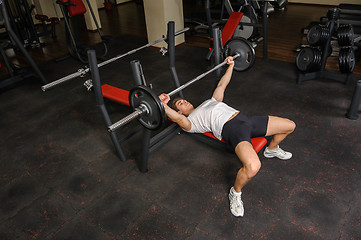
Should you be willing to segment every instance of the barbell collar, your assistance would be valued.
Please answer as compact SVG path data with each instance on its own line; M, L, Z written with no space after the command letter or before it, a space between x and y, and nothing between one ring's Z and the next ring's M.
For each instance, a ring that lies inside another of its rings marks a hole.
M143 114L149 114L149 110L145 104L140 104L140 106L139 107L134 109L134 112L128 115L115 123L108 127L108 131L111 132L115 131L121 127L129 123Z
M57 80L54 81L48 84L42 86L41 88L44 92L55 86L65 82L71 79L81 76L83 76L90 71L90 70L89 66L85 68L79 69L78 71L74 73ZM98 67L99 68L110 63L115 61L119 59L132 54L140 50L151 46L163 41L167 39L167 36L137 48L129 51L126 53L119 55L108 60L102 62L97 65ZM175 36L179 35L189 30L191 28L187 27L183 29L174 33Z
M175 89L169 93L167 94L170 96L172 96L190 85L199 80L203 78L203 77L216 70L227 64L227 61L225 61L217 65L211 69L204 73L191 80L179 87ZM235 59L241 55L238 53L233 56L233 59Z

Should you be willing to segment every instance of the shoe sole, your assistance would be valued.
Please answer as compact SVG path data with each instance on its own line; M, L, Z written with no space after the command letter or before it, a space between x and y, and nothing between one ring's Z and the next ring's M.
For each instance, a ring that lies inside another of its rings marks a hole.
M290 160L288 159L292 158L292 156L288 158L280 158L276 156L270 155L269 155L266 153L262 154L267 158L272 158L276 157L281 160Z

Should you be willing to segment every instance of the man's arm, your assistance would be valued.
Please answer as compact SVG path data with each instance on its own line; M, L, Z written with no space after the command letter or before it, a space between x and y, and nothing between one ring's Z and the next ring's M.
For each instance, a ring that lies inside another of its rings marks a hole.
M216 100L220 102L222 102L224 97L224 94L225 90L231 79L234 65L233 56L232 58L231 56L226 58L227 64L229 65L228 68L225 73L220 80L214 92L213 93L212 97Z
M163 103L166 115L174 122L178 124L181 128L187 131L189 131L191 128L191 123L186 116L183 115L177 112L173 109L169 107L167 103L168 103L170 99L169 95L162 93L164 94L159 95L159 97L162 102Z

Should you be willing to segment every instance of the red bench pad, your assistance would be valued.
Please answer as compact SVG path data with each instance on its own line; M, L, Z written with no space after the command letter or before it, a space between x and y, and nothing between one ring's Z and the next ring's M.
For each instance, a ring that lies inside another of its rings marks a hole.
M232 12L223 29L222 30L222 35L221 33L222 39L222 45L224 46L227 42L229 40L232 38L235 31L238 25L242 18L243 14L242 12Z
M257 138L252 138L251 141L253 147L256 153L257 153L264 147L267 142L267 140L263 137L255 137ZM211 132L206 132L202 134L212 138L213 138L217 140L220 140L214 136ZM219 141L226 143L223 139Z
M86 12L86 8L82 0L60 0L60 2L66 4L70 4L67 7L70 16L75 16L84 14Z
M102 84L102 89L103 97L107 98L114 101L118 102L124 105L130 106L129 101L129 91L122 89L106 84L104 84L103 86Z

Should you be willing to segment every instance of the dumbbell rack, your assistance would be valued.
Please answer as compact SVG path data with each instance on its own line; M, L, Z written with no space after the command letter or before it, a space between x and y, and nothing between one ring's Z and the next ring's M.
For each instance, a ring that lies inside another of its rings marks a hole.
M329 37L326 42L323 49L321 61L321 67L318 71L303 73L305 72L298 72L297 84L301 84L304 81L308 80L321 79L319 78L329 79L341 82L347 84L352 80L352 73L343 73L334 71L330 71L325 69L327 59L330 55L331 43L331 39L335 31L337 21L339 14L339 8L334 8L329 10L327 15L328 19L327 25L329 29Z

